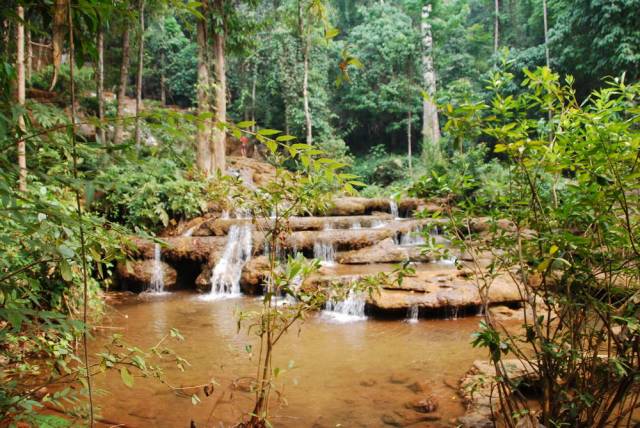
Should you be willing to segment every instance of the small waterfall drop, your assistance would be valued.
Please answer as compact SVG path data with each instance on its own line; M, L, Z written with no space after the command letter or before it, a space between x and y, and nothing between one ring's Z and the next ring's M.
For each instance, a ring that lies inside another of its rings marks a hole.
M387 223L381 220L373 220L371 223L371 228L376 229L382 228L386 226L387 224Z
M425 244L425 240L422 235L422 231L420 228L416 228L409 232L401 234L400 245L405 246L410 246L421 245Z
M323 312L324 315L331 320L336 322L343 323L366 320L365 311L366 297L365 293L351 291L349 291L345 300L337 302L331 300L326 303L326 308Z
M240 285L240 279L243 268L250 258L252 251L252 227L249 223L242 225L233 225L230 227L225 248L222 256L212 271L211 282L212 286L211 291L206 297L213 300L236 297L241 296Z
M154 260L152 274L149 287L147 291L154 293L160 293L164 291L164 272L162 267L161 258L161 249L160 244L156 243L154 247Z
M391 199L390 201L389 199L389 207L391 215L395 218L399 218L399 214L397 202L395 200Z
M360 222L358 221L357 221L352 224L351 229L361 229L362 227Z
M322 265L326 266L330 266L335 264L335 249L333 245L329 243L320 241L316 241L314 244L314 258L319 260Z
M193 226L189 228L180 236L185 237L191 237L197 226Z
M407 316L406 321L407 323L414 324L418 322L419 312L419 307L416 305L411 305L407 310Z

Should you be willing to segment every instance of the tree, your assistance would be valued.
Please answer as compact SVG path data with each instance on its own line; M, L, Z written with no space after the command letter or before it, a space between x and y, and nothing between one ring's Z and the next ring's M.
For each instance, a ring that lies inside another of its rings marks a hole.
M18 128L20 132L17 145L19 172L19 189L24 193L27 189L27 176L26 153L26 143L23 137L26 131L24 116L24 111L26 98L25 75L25 29L24 22L25 14L23 5L19 5L16 12L18 19L16 23L16 59L17 89L16 94L19 111L18 122Z
M221 21L222 25L214 25L213 43L214 53L215 77L215 119L217 123L222 124L227 123L227 102L225 52L228 14L226 0L214 0L214 12ZM211 171L225 172L226 156L226 131L216 126L212 131L212 148Z
M136 100L135 113L136 117L135 128L135 141L136 147L140 147L141 135L141 120L140 116L142 107L142 89L143 81L144 59L144 43L145 21L144 16L145 0L139 0L139 6L138 10L139 18L138 51L138 65L136 91Z
M210 84L208 60L207 59L207 41L206 22L204 16L197 19L196 27L197 35L198 62L197 85L197 102L198 114L203 115L210 112L209 97L209 90ZM197 167L206 175L210 175L212 164L212 160L210 142L210 135L212 131L211 122L209 118L205 118L198 127L196 138L197 150L196 159ZM206 14L206 8L202 11ZM205 2L204 7L207 7Z
M125 100L128 83L130 48L130 23L128 17L125 17L123 22L122 49L122 55L120 71L120 77L117 98L117 109L114 127L114 144L117 145L122 142L124 125Z
M424 149L431 155L435 155L439 150L440 131L439 124L437 107L435 102L436 90L436 73L433 60L433 40L429 18L432 8L430 3L422 7L422 19L421 23L422 35L422 57L423 77L426 95L423 102L423 125L422 132Z

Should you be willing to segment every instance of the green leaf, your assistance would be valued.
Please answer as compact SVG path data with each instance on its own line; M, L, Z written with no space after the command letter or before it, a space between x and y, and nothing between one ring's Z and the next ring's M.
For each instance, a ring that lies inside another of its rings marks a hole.
M58 253L63 257L68 259L69 258L73 258L75 254L73 250L63 244L62 244L57 247L57 249Z
M273 129L268 129L267 127L266 129L262 129L257 132L260 135L264 136L268 136L277 134L281 133L281 131Z
M134 383L134 378L126 367L121 367L120 371L120 375L123 382L127 387L132 388Z
M255 125L256 122L254 121L241 121L236 124L237 127L243 129L249 128Z

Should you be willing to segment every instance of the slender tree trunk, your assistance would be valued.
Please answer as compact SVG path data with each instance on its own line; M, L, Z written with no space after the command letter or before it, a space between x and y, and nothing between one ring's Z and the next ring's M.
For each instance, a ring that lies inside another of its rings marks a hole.
M312 122L312 118L309 103L308 85L309 73L309 65L310 43L308 36L305 33L304 20L301 1L299 0L298 5L299 32L302 44L303 56L303 79L302 90L304 114L305 118L306 136L306 143L310 145L313 143Z
M215 89L216 123L226 123L227 119L227 104L226 97L227 93L226 82L225 49L225 29L220 27L214 36L214 49L215 71L216 82ZM226 130L221 130L216 125L213 129L213 136L212 140L213 146L213 152L212 169L224 173L226 166ZM217 0L216 5L221 16L224 12L224 0Z
M120 72L120 80L117 97L117 109L114 136L114 144L118 145L122 142L124 126L123 120L124 120L126 90L127 88L129 67L130 45L130 36L129 21L125 22L125 27L122 40L122 60Z
M160 57L161 62L160 73L160 92L161 106L165 106L167 101L166 96L166 80L164 62L165 64L165 56L164 52L161 52Z
M550 54L549 50L548 29L548 16L547 1L543 0L542 5L543 3L543 15L544 33L545 53L546 65L549 69L550 65Z
M309 73L309 42L310 41L306 40L304 50L304 59L303 63L304 67L303 78L303 85L302 89L303 97L304 109L306 132L306 143L310 145L313 143L312 124L312 118L309 103L308 85Z
M201 114L210 112L209 97L208 93L209 89L209 70L206 52L207 51L206 23L203 19L199 19L197 23L198 70L197 98L198 114ZM211 123L210 119L205 119L198 127L196 139L197 139L197 154L196 159L197 167L207 176L211 173L211 153L209 141L211 130Z
M410 109L408 113L407 124L407 146L408 162L409 172L410 176L413 176L412 163L412 112Z
M139 46L138 55L138 68L137 73L136 96L136 108L135 145L139 148L141 140L141 122L140 117L142 106L142 89L143 81L144 59L144 33L145 29L144 12L145 3L144 0L140 0L139 5L139 33L138 42Z
M422 129L423 145L423 149L433 155L439 153L439 149L440 133L437 107L435 103L436 87L436 75L433 60L433 41L429 17L431 10L431 4L423 6L422 13L422 32L423 56L422 61L425 90L428 96L423 99L423 124Z
M53 71L54 72L50 88L50 92L55 88L57 81L62 58L62 47L64 40L64 28L67 21L66 16L67 4L69 0L55 0L54 4L53 15L52 53Z
M499 48L499 19L500 9L499 0L495 0L494 23L494 53L498 53L497 52Z
M256 97L257 75L257 67L258 69L257 58L253 66L252 86L251 93L251 117L250 119L253 123L251 130L255 132L256 127L255 123L256 119Z
M19 19L16 23L16 50L17 94L17 102L20 107L24 108L26 99L25 76L25 43L24 10L24 6L18 6L16 11ZM18 125L20 133L17 150L18 154L19 176L19 190L24 193L27 189L26 142L23 138L26 130L24 114L20 113L18 120Z
M27 83L31 81L32 72L33 56L33 52L31 40L31 31L28 29L26 29L25 39L26 49L26 58L25 79Z
M96 79L96 90L98 106L98 117L100 122L100 126L98 130L99 139L102 144L106 144L105 130L104 127L105 112L104 105L104 30L102 21L98 21L97 36L97 56Z

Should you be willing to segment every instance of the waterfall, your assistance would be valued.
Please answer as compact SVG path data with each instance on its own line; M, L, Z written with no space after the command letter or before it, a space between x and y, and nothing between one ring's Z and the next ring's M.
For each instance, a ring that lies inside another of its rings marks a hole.
M335 249L332 244L320 241L316 241L314 244L314 258L319 260L322 265L331 265L335 264Z
M389 206L391 215L395 218L399 218L399 214L397 202L396 201L391 199L390 201L389 199Z
M353 223L351 227L353 229L361 229L362 227L360 222L358 221L357 221Z
M184 237L191 237L197 226L192 226L184 232L181 236Z
M161 258L161 249L160 244L156 243L154 247L154 260L151 278L149 287L147 291L154 293L160 293L164 291L164 272L162 267Z
M407 246L421 245L425 244L425 240L422 234L422 230L418 227L411 231L406 233L401 234L400 245Z
M453 266L455 265L457 261L457 257L453 256L444 256L439 258L436 262L438 264L449 266Z
M408 308L406 322L409 323L413 324L418 322L419 312L419 308L417 305L413 305Z
M386 226L387 224L387 223L381 220L373 220L371 224L371 228L376 229L382 228Z
M365 320L366 318L365 314L366 294L360 292L360 293L350 290L347 295L346 299L338 302L331 300L326 303L326 309L322 312L325 316L334 321L342 323Z
M243 267L249 261L252 251L252 227L249 223L244 225L232 225L229 230L226 244L222 256L212 271L211 280L212 287L211 291L207 297L210 299L218 299L236 297L241 295L240 286L240 279Z
M230 217L229 211L227 210L223 210L220 217L222 219L229 219Z

